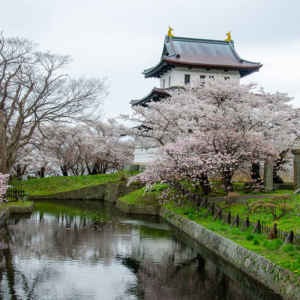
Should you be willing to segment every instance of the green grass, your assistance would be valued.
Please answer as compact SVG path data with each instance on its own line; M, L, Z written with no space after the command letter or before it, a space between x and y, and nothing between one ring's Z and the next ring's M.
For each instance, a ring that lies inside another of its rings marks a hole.
M203 217L207 210L207 208L202 208L198 211L189 204L185 204L180 206L173 202L171 202L164 205L163 206L170 210L203 226L229 239L258 254L263 256L276 264L293 272L296 274L300 273L300 248L293 245L286 245L282 247L283 241L279 239L271 240L266 240L266 235L256 234L252 234L253 228L250 228L242 232L240 231L241 227L238 228L234 227L230 230L230 225L226 224L222 225L222 220L218 220L212 221L213 217L210 212L206 218ZM230 211L234 217L239 212L240 217L244 219L249 215L250 221L255 222L259 219L263 225L273 226L274 221L270 215L264 215L261 213L253 213L249 214L243 206L239 205L235 205L227 206L223 203L219 203L225 212ZM157 205L157 201L156 197L159 192L153 192L143 196L143 190L138 190L120 199L128 203L135 204L150 204ZM278 229L288 231L293 230L295 234L300 234L300 217L288 215L276 221L278 225ZM296 195L297 202L300 203L300 195ZM258 200L249 200L253 202Z
M244 182L233 182L233 188L234 192L237 192L242 195L253 195L251 194L259 195L263 195L267 194L274 195L280 195L288 193L292 193L294 191L288 190L282 190L278 189L271 192L261 192L255 191L249 192L245 192ZM207 196L212 197L222 197L227 195L227 193L222 187L222 183L220 182L211 182L212 188L210 194ZM189 188L191 192L195 193L196 189L192 184L185 181L181 182L181 184L187 188ZM197 193L201 194L202 192L201 187L200 189Z
M114 173L112 174L86 175L78 176L68 176L64 177L62 176L42 178L31 179L27 181L14 180L9 184L14 188L23 189L27 193L31 195L50 195L56 193L79 189L85 187L96 185L111 181L115 181L120 180L120 176L124 173Z
M144 191L143 189L139 189L119 199L121 199L121 200L131 204L144 205L155 205L153 206L159 205L158 200L156 197L157 193L157 192L146 193L143 197Z
M224 203L218 203L218 206L222 207L223 211L227 213L230 211L231 215L235 216L239 214L240 218L245 219L249 217L250 221L256 222L260 219L261 224L266 226L273 227L273 223L277 223L277 225L280 230L289 231L293 230L295 235L300 235L300 217L289 215L287 215L277 220L273 220L273 216L262 213L248 213L246 209L242 205L234 204L228 206ZM300 204L300 194L294 196L296 201ZM248 202L257 201L259 199L249 199ZM260 199L263 200L268 200L266 199Z
M32 203L32 201L24 201L24 203L23 203L19 200L17 201L5 203L0 206L0 214L5 210L6 210L7 207L16 207L14 206L23 207L30 206Z

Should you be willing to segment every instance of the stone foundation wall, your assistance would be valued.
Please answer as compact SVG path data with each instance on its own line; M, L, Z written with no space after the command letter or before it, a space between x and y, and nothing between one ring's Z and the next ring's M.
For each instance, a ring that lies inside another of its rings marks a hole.
M230 240L219 235L192 221L186 218L176 214L162 207L160 208L156 207L158 214L166 220L180 229L205 247L224 259L240 270L281 296L288 300L296 299L300 300L300 276L293 273L276 265L267 259L259 255L252 252ZM138 205L137 209L133 208L133 204L128 204L118 199L116 207L127 213L138 213L143 208ZM147 211L151 209L148 207Z
M0 227L5 222L10 215L11 214L15 213L17 214L21 214L32 213L34 208L34 203L32 202L30 206L15 206L5 207L5 209L1 212L0 217Z
M109 202L116 203L117 199L126 195L136 190L141 188L141 184L132 184L128 187L126 187L126 182L122 182L109 182L93 186L85 187L80 189L48 195L37 195L39 196L33 195L29 196L29 200L105 200Z

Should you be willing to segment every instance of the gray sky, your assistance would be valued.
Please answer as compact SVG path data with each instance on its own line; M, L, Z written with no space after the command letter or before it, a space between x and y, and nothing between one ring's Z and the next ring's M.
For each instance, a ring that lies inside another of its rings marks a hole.
M49 1L35 0L1 0L1 29L6 37L17 36L27 38L39 43L39 49L61 54L70 54L74 60L68 72L73 76L100 77L108 77L107 82L110 86L110 94L104 103L105 107L106 117L114 117L121 113L131 113L129 101L133 99L139 99L147 95L154 86L159 86L159 79L145 79L141 72L157 64L162 51L164 37L167 33L169 24L174 29L173 33L175 36L224 40L228 37L224 34L230 30L238 53L242 58L264 64L260 71L242 79L241 83L256 82L265 87L267 91L273 92L277 91L286 92L295 97L293 105L300 108L300 17L300 1L294 0L247 0L184 0L154 0L150 1L126 0L99 1L91 0L53 0Z

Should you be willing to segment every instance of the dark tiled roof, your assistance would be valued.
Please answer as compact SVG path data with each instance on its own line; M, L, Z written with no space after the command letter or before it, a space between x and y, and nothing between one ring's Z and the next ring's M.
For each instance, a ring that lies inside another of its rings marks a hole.
M155 67L148 69L143 72L146 78L151 77L155 77L159 78L163 73L177 66L193 68L215 69L222 70L235 70L239 71L242 77L251 74L251 73L259 70L259 68L263 66L261 64L241 59L235 50L233 42L214 40L197 39L177 37L170 37L166 36L164 43L164 47L160 62Z
M174 87L162 89L154 87L148 95L141 99L137 100L131 100L130 104L133 106L138 105L143 105L151 100L156 101L161 99L162 98L169 96L169 95L168 91L177 89L180 87Z

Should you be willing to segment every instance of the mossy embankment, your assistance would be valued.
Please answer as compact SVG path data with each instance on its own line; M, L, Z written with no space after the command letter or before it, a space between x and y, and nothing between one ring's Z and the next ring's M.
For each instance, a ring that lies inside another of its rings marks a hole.
M17 201L11 202L3 204L0 207L0 226L6 221L9 216L9 215L14 213L19 214L32 213L32 212L34 208L34 203L31 201L24 201L24 203L23 203L19 200Z
M213 217L210 212L205 219L204 216L208 209L203 207L199 210L191 204L187 202L180 205L174 202L169 202L161 206L212 231L264 257L283 268L287 269L296 274L300 273L300 248L290 244L282 247L283 241L279 239L271 240L266 240L266 235L258 234L252 234L253 228L241 231L241 226L237 228L227 224L223 224L222 220L217 219L213 222ZM267 226L273 226L275 221L279 230L289 231L293 230L295 235L300 235L300 217L288 215L274 221L271 215L267 215L262 213L249 213L243 205L235 204L227 205L224 202L220 203L215 203L226 213L230 211L233 217L238 213L241 219L249 218L251 222L256 222L260 220L261 224ZM143 196L144 190L138 190L119 199L131 205L148 206L152 205L159 206L159 202L157 198L158 192L147 193ZM277 191L273 194L291 193L291 191ZM300 204L300 195L296 195L295 200ZM249 199L248 202L257 201L257 199Z
M42 178L38 178L30 179L26 181L14 180L9 183L13 188L21 189L33 196L36 195L50 195L58 193L66 192L83 188L87 187L120 180L124 175L129 174L129 176L134 173L124 172L117 172L119 173L105 174L92 175L70 176L59 176Z

